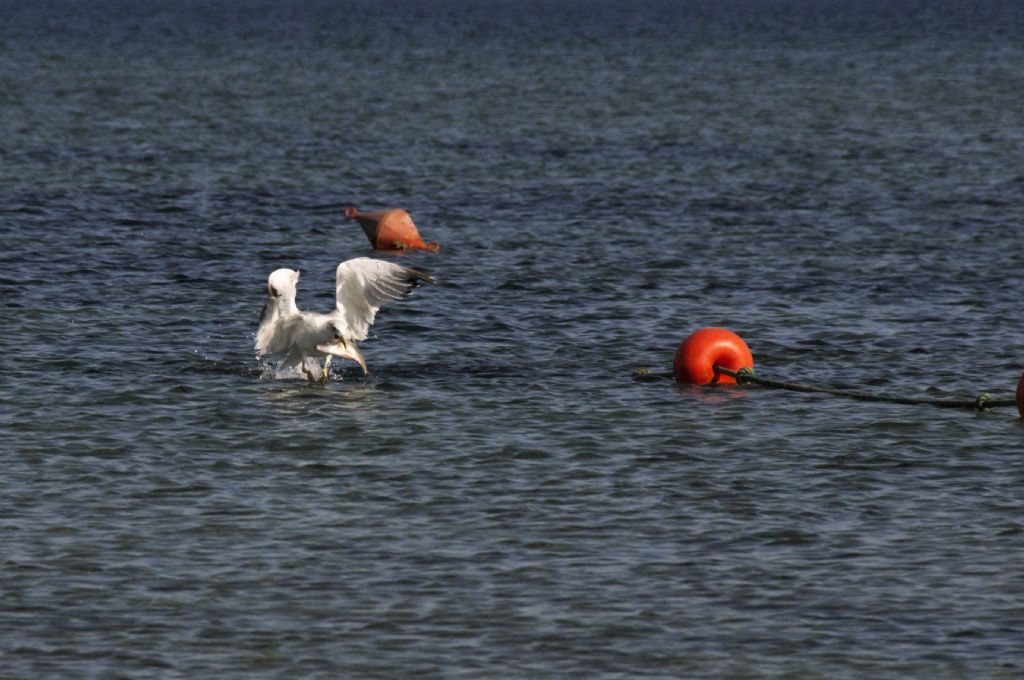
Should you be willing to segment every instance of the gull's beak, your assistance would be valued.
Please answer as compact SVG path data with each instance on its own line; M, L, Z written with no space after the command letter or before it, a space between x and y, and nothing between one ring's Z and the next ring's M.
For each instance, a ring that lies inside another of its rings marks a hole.
M357 362L363 370L365 375L369 374L365 360L360 351L354 343L348 343L342 338L338 338L332 341L321 343L316 346L317 351Z

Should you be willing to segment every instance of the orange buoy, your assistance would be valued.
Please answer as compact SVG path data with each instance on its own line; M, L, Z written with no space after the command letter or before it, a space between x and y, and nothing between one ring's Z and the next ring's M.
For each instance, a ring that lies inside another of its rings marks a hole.
M754 364L753 357L746 343L736 334L723 328L702 328L690 335L679 345L674 358L674 373L676 382L680 383L701 385L714 384L736 384L736 379L726 375L716 375L714 368L716 364L733 371L743 368L753 368Z
M1024 374L1021 375L1016 391L1016 403L1020 416L1024 418Z
M440 245L436 242L424 243L409 214L404 210L397 208L380 211L360 212L353 205L345 209L345 217L357 220L374 248L380 250L399 250L414 249L427 250L435 252L440 250Z

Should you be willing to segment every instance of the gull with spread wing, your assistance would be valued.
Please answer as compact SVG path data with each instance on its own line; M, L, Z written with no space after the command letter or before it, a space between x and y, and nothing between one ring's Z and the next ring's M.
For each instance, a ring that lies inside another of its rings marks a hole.
M365 340L381 305L402 297L420 282L437 283L433 277L417 269L367 257L361 257L341 262L336 269L336 307L330 313L318 313L300 310L295 302L299 271L284 268L275 270L268 278L268 300L264 308L256 335L255 349L258 357L283 357L276 373L277 377L286 377L300 369L311 382L326 383L331 359L335 356L356 361L366 376L370 374L356 341ZM320 377L314 376L322 356L325 360Z

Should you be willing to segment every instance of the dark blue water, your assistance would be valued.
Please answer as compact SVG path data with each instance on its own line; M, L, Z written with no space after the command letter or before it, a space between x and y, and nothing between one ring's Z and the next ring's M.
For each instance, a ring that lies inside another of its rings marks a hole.
M606 677L1009 678L1024 675L1024 430L1013 409L951 411L760 389L692 388L634 379L637 368L668 372L677 343L700 326L727 326L745 338L763 376L907 396L972 399L983 389L1006 398L1024 369L1024 9L1016 2L494 2L134 3L0 2L0 677ZM271 379L251 348L270 270L300 268L299 306L326 311L333 303L333 269L341 259L374 254L343 208L353 202L366 210L401 205L442 251L402 257L440 279L384 310L363 349L374 377L343 364L325 387Z

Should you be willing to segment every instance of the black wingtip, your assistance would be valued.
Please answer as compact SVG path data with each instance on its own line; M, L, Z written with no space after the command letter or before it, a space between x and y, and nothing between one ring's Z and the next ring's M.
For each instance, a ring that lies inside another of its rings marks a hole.
M413 267L407 267L405 271L408 277L408 281L416 285L422 282L437 284L437 279L424 271Z

